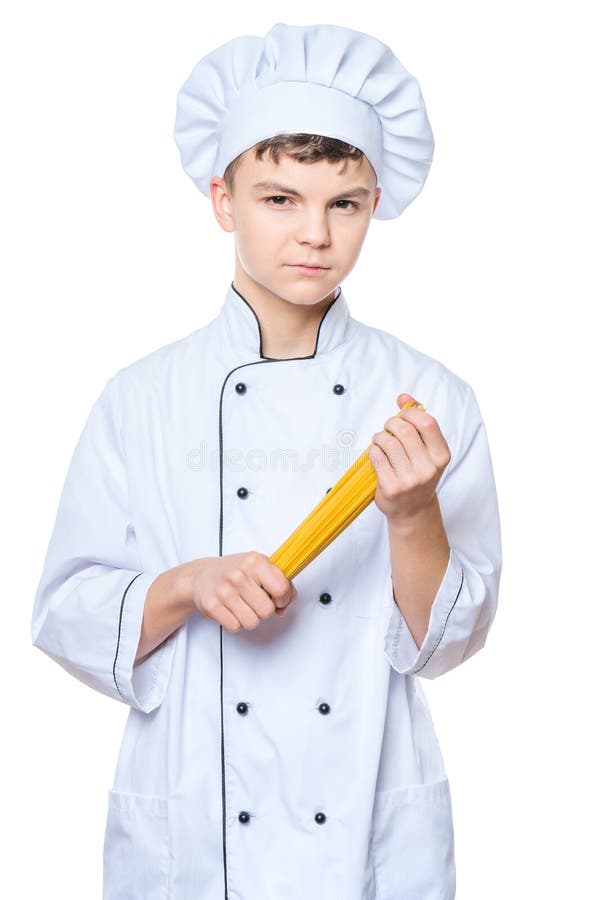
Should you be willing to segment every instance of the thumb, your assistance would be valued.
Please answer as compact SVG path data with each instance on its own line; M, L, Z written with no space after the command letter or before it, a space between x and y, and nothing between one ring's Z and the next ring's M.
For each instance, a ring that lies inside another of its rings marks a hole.
M407 393L400 393L397 398L397 402L400 409L408 403L412 402L417 403L416 399L411 395Z

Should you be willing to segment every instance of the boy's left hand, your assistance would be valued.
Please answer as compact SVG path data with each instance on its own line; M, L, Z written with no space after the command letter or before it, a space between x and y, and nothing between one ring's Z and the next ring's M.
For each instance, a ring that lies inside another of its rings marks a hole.
M436 498L436 487L451 458L450 450L435 418L422 409L412 407L402 410L403 404L416 400L410 395L402 392L396 399L401 412L385 421L384 430L373 435L373 444L368 451L369 458L376 472L378 484L374 500L376 505L386 516L389 522L399 523L408 522L427 509Z

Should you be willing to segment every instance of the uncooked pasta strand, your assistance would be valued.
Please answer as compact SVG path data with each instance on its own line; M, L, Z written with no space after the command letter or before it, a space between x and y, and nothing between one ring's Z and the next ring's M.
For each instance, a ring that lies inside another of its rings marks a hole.
M333 541L374 499L377 486L377 475L368 455L371 445L358 457L315 507L271 556L270 561L279 567L290 580L301 571ZM403 405L402 409L414 406L426 410L421 404L411 401Z

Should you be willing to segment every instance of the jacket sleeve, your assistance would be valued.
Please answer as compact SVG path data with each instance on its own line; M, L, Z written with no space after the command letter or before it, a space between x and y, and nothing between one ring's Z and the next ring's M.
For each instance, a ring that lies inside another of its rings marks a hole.
M146 592L160 571L144 571L140 563L134 526L129 509L127 474L115 404L114 377L108 381L92 408L71 458L35 599L31 625L32 642L71 674L87 685L144 713L149 713L163 701L170 674L174 645L174 634L134 666L140 635Z
M394 599L390 568L391 613L385 639L385 652L393 668L400 674L417 675L432 679L447 672L466 660L483 647L497 608L502 559L500 522L495 483L486 430L476 398L470 385L465 382L466 394L463 422L451 460L438 485L438 500L450 548L448 565L433 603L427 633L419 650Z

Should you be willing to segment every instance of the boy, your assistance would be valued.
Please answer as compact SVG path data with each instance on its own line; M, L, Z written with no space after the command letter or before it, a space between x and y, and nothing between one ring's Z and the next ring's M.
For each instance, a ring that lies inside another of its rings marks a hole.
M390 334L353 320L340 285L355 264L372 217L395 218L423 188L434 144L418 85L384 44L367 35L334 25L290 26L278 23L264 37L238 37L201 59L179 93L175 134L185 170L211 201L219 226L235 235L235 270L220 313L203 328L138 360L111 377L91 411L69 467L31 621L33 642L86 684L131 706L108 805L104 857L104 898L196 900L432 900L456 896L450 787L419 677L435 678L481 650L496 611L501 563L498 509L485 427L471 386L444 366ZM268 558L372 440L369 455L379 481L375 501L291 582ZM424 405L393 415L392 400L400 407L413 398Z

